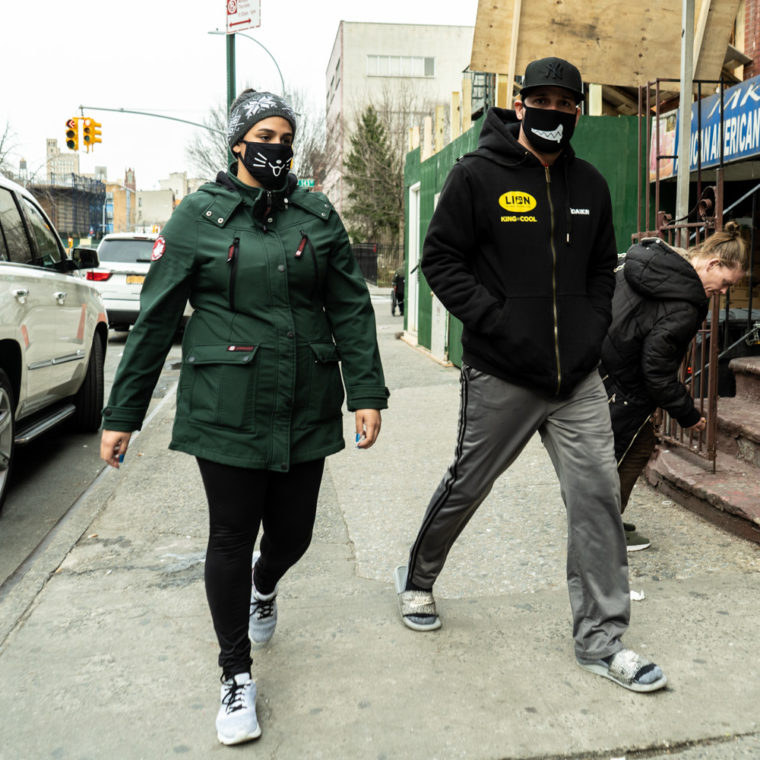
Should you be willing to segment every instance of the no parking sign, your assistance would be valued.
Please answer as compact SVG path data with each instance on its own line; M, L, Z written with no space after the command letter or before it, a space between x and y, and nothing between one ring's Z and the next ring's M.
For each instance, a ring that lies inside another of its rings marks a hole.
M261 8L260 0L226 0L226 11L227 15L226 30L228 35L246 29L260 26Z

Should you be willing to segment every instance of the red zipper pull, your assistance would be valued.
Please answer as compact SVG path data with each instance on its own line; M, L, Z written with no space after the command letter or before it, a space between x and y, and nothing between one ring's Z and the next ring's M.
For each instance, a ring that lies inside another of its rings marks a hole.
M239 239L235 238L233 242L229 247L228 252L227 263L232 262L236 257L239 245Z
M295 253L295 258L300 258L302 255L306 245L307 239L305 235L304 235L301 240L299 245Z

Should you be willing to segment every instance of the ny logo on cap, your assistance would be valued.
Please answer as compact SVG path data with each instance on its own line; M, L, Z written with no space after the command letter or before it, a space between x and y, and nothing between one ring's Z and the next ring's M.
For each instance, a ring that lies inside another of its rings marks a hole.
M552 78L556 80L563 80L563 66L561 62L555 61L553 62L548 62L545 75L547 79Z

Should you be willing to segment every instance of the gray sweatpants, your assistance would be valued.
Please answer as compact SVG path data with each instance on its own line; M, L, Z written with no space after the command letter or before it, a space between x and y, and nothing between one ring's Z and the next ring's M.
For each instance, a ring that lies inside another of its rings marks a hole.
M620 639L629 624L630 606L626 544L621 518L619 485L606 392L596 370L577 386L570 398L553 400L524 387L515 385L464 365L462 370L460 414L455 458L431 499L409 558L409 577L418 587L431 588L442 569L450 548L501 474L512 464L536 431L540 433L559 479L568 522L567 575L576 655L589 660L607 656L623 648Z

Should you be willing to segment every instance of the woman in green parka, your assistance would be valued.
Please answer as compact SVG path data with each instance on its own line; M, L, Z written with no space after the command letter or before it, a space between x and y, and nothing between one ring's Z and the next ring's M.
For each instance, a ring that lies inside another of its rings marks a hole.
M282 97L246 89L231 106L227 140L237 158L228 171L183 200L155 243L150 270L142 289L140 315L129 336L103 416L102 459L116 468L127 452L132 431L139 429L188 298L194 310L185 330L176 414L170 448L196 456L209 504L210 527L205 567L206 592L219 645L222 674L221 704L216 721L218 739L225 744L238 744L261 735L255 709L256 687L251 678L251 643L264 644L272 637L277 619L276 596L279 579L302 557L310 542L325 457L343 448L341 406L345 395L347 408L356 414L356 446L366 450L376 441L388 395L377 346L374 312L341 220L324 195L300 190L290 169L296 116ZM252 552L261 525L260 555Z

